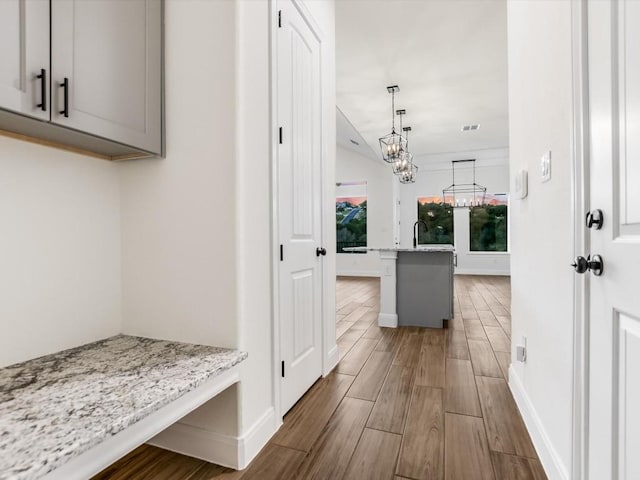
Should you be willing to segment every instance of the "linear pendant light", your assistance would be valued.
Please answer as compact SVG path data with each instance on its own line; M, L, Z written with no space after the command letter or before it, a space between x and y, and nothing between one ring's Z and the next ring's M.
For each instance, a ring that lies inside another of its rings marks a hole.
M452 160L452 184L443 189L443 203L448 204L454 208L458 208L484 205L487 188L484 186L476 183L476 159L467 159L465 160ZM457 183L455 178L456 166L469 163L472 163L473 179L472 183ZM460 196L464 197L460 202ZM470 199L467 201L467 196Z

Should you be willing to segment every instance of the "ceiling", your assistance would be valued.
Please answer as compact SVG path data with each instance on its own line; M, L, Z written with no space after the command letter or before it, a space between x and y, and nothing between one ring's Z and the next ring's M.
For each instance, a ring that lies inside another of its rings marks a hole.
M385 86L397 84L401 90L396 95L396 109L405 108L404 126L411 126L410 150L416 155L506 147L508 143L506 0L337 0L336 7L337 105L349 122L374 151L379 152L378 138L391 130L391 97ZM480 124L478 131L461 132L462 125ZM338 131L338 137L349 135Z

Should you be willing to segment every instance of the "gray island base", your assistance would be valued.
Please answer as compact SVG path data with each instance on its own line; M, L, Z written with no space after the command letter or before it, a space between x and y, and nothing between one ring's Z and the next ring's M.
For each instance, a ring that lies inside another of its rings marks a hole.
M450 320L453 316L453 296L454 250L453 245L430 245L413 248L380 248L356 247L344 250L349 251L379 251L381 260L381 298L378 324L385 327L412 326L442 328L445 320Z

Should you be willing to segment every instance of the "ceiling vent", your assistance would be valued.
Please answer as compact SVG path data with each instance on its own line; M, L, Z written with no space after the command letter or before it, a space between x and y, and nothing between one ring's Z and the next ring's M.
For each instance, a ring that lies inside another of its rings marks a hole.
M479 124L476 124L472 125L466 125L461 128L461 131L465 132L470 131L474 131L479 129L480 125Z
M357 146L361 145L358 142L352 139L350 139L350 142L355 145Z

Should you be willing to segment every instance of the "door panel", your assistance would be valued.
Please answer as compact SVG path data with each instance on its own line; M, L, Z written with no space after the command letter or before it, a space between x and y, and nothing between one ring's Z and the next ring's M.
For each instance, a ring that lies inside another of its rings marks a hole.
M604 261L604 274L590 277L589 336L589 479L640 479L637 456L640 446L639 405L638 400L640 384L636 371L640 363L640 339L638 323L640 316L640 300L636 270L640 263L640 207L637 192L640 181L640 138L638 128L640 101L640 49L638 33L632 31L640 21L640 9L634 0L608 2L589 0L588 9L590 148L590 209L603 209L605 226L600 230L590 230L591 255L600 254Z
M640 458L637 453L640 452L640 377L637 370L640 365L640 319L631 317L624 314L618 314L618 359L614 375L618 382L618 391L614 403L618 418L614 425L618 428L618 437L617 441L619 453L620 478L627 479L640 479Z
M314 158L312 148L314 128L312 114L314 89L311 83L314 57L313 52L302 36L305 32L299 32L296 24L290 24L291 59L292 77L291 89L292 105L292 125L300 130L292 137L292 155L295 160L292 171L294 216L293 232L298 238L307 237L313 234L313 198L316 193L313 188L312 170Z
M161 16L162 3L158 0L131 0L123 1L101 0L52 0L52 41L54 113L52 117L53 122L157 153L161 153ZM69 78L69 117L59 114L64 108L64 91L60 86L64 78Z
M282 130L282 141L278 149L278 200L279 238L283 248L283 258L279 265L280 352L285 374L281 384L281 411L286 413L322 373L322 257L316 256L316 248L321 246L321 173L320 42L291 0L282 0L276 5L281 11L281 25L277 37L277 87L278 123Z
M631 181L640 178L640 125L640 30L637 24L630 23L640 19L640 2L634 1L624 1L619 5L620 11L620 53L619 57L620 91L621 149L620 154L620 179L621 183L620 198L621 217L623 225L640 224L640 189Z
M45 0L1 0L0 5L0 37L2 41L2 60L0 64L0 108L6 109L43 120L48 120L50 112L48 106L50 70L49 63L49 2ZM41 68L46 70L45 95L47 100L46 111L36 105L43 102L42 87L42 80L36 77L41 73Z
M294 341L293 356L293 366L303 357L306 352L314 346L314 333L313 329L314 323L314 274L313 270L305 270L307 271L297 272L292 275L293 283L293 301L294 305L293 318Z

